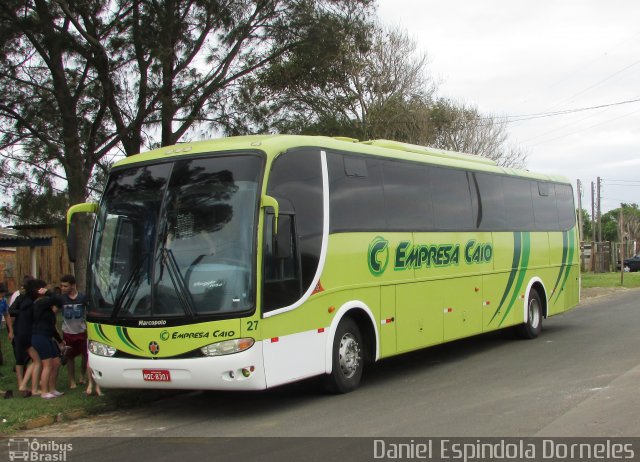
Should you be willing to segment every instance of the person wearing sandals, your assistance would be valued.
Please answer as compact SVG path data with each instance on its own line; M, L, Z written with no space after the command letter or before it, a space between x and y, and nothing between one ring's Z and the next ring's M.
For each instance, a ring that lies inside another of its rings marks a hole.
M56 390L56 385L60 363L60 347L64 342L56 327L56 314L63 303L61 299L46 290L46 283L41 280L35 280L35 286L37 290L37 297L33 304L33 315L32 344L40 357L42 368L40 381L41 395L42 399L50 399L59 397L64 394Z
M87 359L88 355L87 346L87 329L85 320L86 310L86 295L77 290L75 277L70 274L66 274L60 280L61 298L63 302L62 311L62 332L66 347L66 353L69 388L76 389L75 363L75 357L81 356L80 367L80 376L78 383L83 384L85 376L87 375Z

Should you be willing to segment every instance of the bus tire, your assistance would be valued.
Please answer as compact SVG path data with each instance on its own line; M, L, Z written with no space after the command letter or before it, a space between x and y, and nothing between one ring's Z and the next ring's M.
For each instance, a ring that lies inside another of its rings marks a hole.
M520 339L533 339L539 336L542 328L543 311L540 297L537 291L532 290L529 297L527 310L526 311L526 318L524 323L516 327L516 333Z
M363 348L362 336L359 328L352 318L346 318L339 322L333 341L332 354L332 372L324 377L324 384L327 391L338 394L351 392L358 387L361 379L364 367Z

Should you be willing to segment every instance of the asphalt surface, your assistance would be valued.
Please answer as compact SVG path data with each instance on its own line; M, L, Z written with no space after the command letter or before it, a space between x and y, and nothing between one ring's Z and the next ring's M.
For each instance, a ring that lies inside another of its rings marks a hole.
M113 437L162 437L370 437L562 437L567 436L640 437L640 334L640 289L587 300L570 312L545 320L541 336L534 340L517 340L502 332L475 337L381 361L366 370L361 388L350 394L334 396L324 394L316 379L261 392L186 392L142 409L112 413L34 430L19 436L40 437L108 436ZM130 443L130 448L139 447L139 443ZM128 446L119 444L121 452Z

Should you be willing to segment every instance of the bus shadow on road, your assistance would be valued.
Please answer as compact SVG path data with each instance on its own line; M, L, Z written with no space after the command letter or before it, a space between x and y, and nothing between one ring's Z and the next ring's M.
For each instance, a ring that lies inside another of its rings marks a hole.
M524 340L518 337L512 328L505 329L462 339L417 350L382 360L365 370L365 375L361 386L392 386L395 380L404 380L409 377L419 374L427 380L432 374L434 381L440 380L440 368L448 368L446 374L451 374L460 363L474 358L473 362L465 363L465 367L482 368L482 364L490 364L502 361L511 356L515 360L522 355L524 350L537 350L557 341L559 335L568 330L574 330L578 327L564 319L545 324L542 332L538 338L530 340Z
M501 330L409 352L367 365L361 385L362 391L399 386L404 382L411 380L431 381L435 384L442 379L441 368L448 368L444 375L448 374L462 362L479 357L471 363L480 369L483 362L496 362L508 356L516 356L522 354L523 349L542 348L545 343L554 342L556 336L566 330L575 328L569 323L555 322L546 324L540 337L530 341L517 339L510 329ZM321 376L308 379L262 391L207 391L187 393L181 396L179 405L171 405L173 412L192 416L201 414L203 418L222 417L242 417L249 413L254 416L271 414L274 410L292 409L318 403L324 403L327 398L340 401L354 395L344 395L345 398L333 396L324 391Z

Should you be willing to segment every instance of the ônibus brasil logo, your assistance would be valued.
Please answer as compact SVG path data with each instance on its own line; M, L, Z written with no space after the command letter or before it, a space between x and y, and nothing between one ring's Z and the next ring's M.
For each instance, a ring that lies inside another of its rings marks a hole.
M379 276L384 273L389 261L389 254L388 241L378 235L369 245L368 258L368 266L371 273L375 276Z

